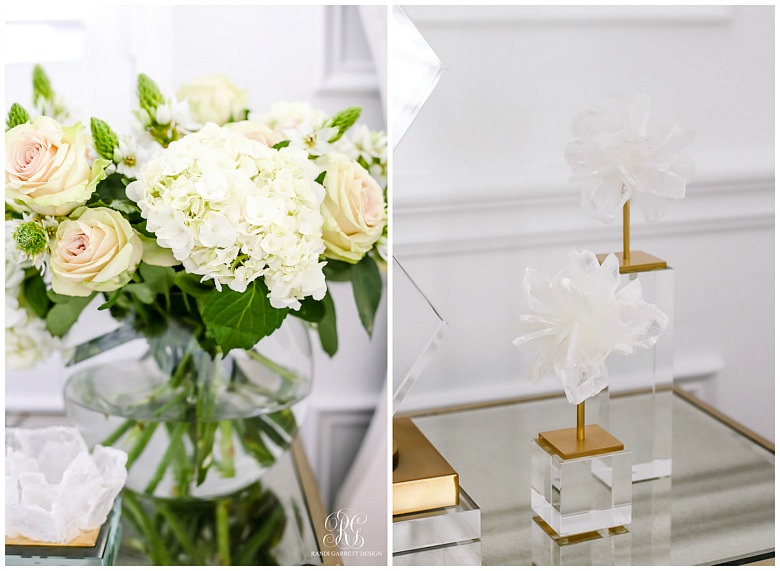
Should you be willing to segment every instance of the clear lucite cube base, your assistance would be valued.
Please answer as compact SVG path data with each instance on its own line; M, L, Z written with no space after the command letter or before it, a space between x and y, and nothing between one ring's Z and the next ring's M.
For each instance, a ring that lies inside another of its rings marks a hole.
M476 540L432 548L428 548L393 555L393 566L481 566L481 540Z
M613 392L637 392L634 396L621 398L631 398L634 402L632 407L610 407L610 388L603 390L594 400L598 407L598 423L625 444L633 453L632 481L637 482L670 476L672 468L672 418L674 294L674 269L668 268L623 275L622 281L640 280L645 300L658 306L669 318L669 323L652 349L642 349L629 356L616 355L609 358L607 365L612 380L611 387Z
M631 565L632 534L624 528L619 528L611 530L602 530L579 536L572 536L562 540L551 536L535 518L531 523L532 553L532 566L559 566L563 565L598 566Z
M622 526L631 523L632 494L631 485L631 452L626 450L568 460L562 459L558 454L535 439L531 444L531 505L534 512L560 536L567 536Z
M460 501L457 506L414 513L394 516L393 521L393 554L399 554L415 550L438 547L445 545L481 539L481 518L480 509L474 501L461 487L459 495Z

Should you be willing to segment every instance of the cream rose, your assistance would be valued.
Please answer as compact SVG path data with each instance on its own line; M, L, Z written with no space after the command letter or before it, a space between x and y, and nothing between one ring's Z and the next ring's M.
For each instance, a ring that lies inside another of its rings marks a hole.
M259 142L268 147L272 147L282 141L283 137L273 129L264 124L257 121L249 120L226 124L225 127L234 132L242 134L248 138Z
M71 219L59 224L51 255L52 289L58 294L83 297L90 295L94 291L111 292L127 284L140 261L143 253L142 242L128 222L120 213L111 209L101 208L84 208L76 211Z
M363 167L345 155L339 154L330 154L323 158L322 164L327 169L323 184L326 190L326 196L322 206L323 223L323 236L326 246L325 257L355 263L361 260L382 235L386 220L383 192L379 185Z
M17 126L6 132L6 157L5 173L6 199L18 202L40 214L60 216L68 214L88 200L99 181L105 178L104 169L110 162L103 159L96 159L90 168L88 157L87 136L82 125L78 123L71 127L64 128L51 117L41 116L28 123Z
M183 86L178 90L177 97L188 101L191 113L194 119L203 124L211 122L222 125L232 121L243 119L247 104L247 92L238 88L223 76L209 76Z

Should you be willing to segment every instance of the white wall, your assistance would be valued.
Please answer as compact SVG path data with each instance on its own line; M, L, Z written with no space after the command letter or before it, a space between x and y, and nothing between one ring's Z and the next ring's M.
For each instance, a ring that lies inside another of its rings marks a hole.
M407 7L407 12L448 69L395 154L394 205L394 252L451 325L441 347L403 405L413 408L560 390L554 380L534 388L524 381L531 361L511 345L522 308L521 281L526 266L555 271L565 264L567 251L576 248L616 252L621 246L620 225L605 226L580 211L578 189L567 182L570 172L563 156L572 118L590 102L610 93L647 92L658 107L678 117L697 137L689 152L697 161L697 175L684 202L672 204L667 217L649 226L635 215L632 226L632 245L666 259L676 270L675 367L677 381L692 382L706 400L767 437L774 439L774 7L500 7ZM619 388L621 378L613 378L612 387Z
M86 122L93 115L108 121L119 132L130 128L130 112L135 106L135 83L138 72L149 74L165 92L174 93L180 84L219 72L250 92L250 109L262 110L278 100L305 100L331 113L351 105L363 106L361 121L378 130L386 127L379 95L379 83L356 7L285 6L165 6L77 8L37 10L15 6L6 13L6 110L13 101L31 105L31 70L34 63L43 63L56 90L77 110L76 117ZM386 301L380 308L373 339L369 339L361 327L348 284L337 284L332 288L338 317L340 352L330 360L315 340L315 383L302 433L327 504L343 480L362 439L383 388L386 365ZM64 370L54 358L32 373L7 375L6 405L9 410L60 410ZM13 43L13 38L28 35L35 31L41 41ZM84 320L87 326L96 327L94 315Z

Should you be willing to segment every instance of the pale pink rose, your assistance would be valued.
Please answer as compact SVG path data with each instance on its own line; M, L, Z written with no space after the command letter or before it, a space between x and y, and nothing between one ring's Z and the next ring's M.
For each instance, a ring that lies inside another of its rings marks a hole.
M117 211L107 208L84 208L74 213L75 217L59 224L51 255L52 289L62 295L85 297L96 291L107 292L114 291L129 282L143 255L143 244L127 220Z
M356 263L361 260L372 248L382 235L387 217L385 208L383 192L379 185L363 167L345 155L339 154L328 154L320 161L326 172L323 184L326 191L326 196L321 209L323 217L323 239L326 245L325 257Z
M273 129L260 122L251 120L228 123L225 127L234 132L242 134L248 138L257 141L266 146L272 147L282 141L283 137L279 133Z
M95 160L91 167L88 157L88 139L80 122L71 127L63 128L54 118L39 116L30 122L15 127L6 132L6 155L5 176L6 198L18 202L40 214L61 216L66 215L85 203L94 191L97 183L105 177L104 169L108 162L102 159Z

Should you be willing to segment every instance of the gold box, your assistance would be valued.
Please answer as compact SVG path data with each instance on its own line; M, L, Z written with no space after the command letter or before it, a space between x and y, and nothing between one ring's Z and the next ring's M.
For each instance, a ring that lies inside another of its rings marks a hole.
M393 515L404 514L459 505L459 478L457 473L409 418L393 418L393 437L398 447L398 463L393 472Z

